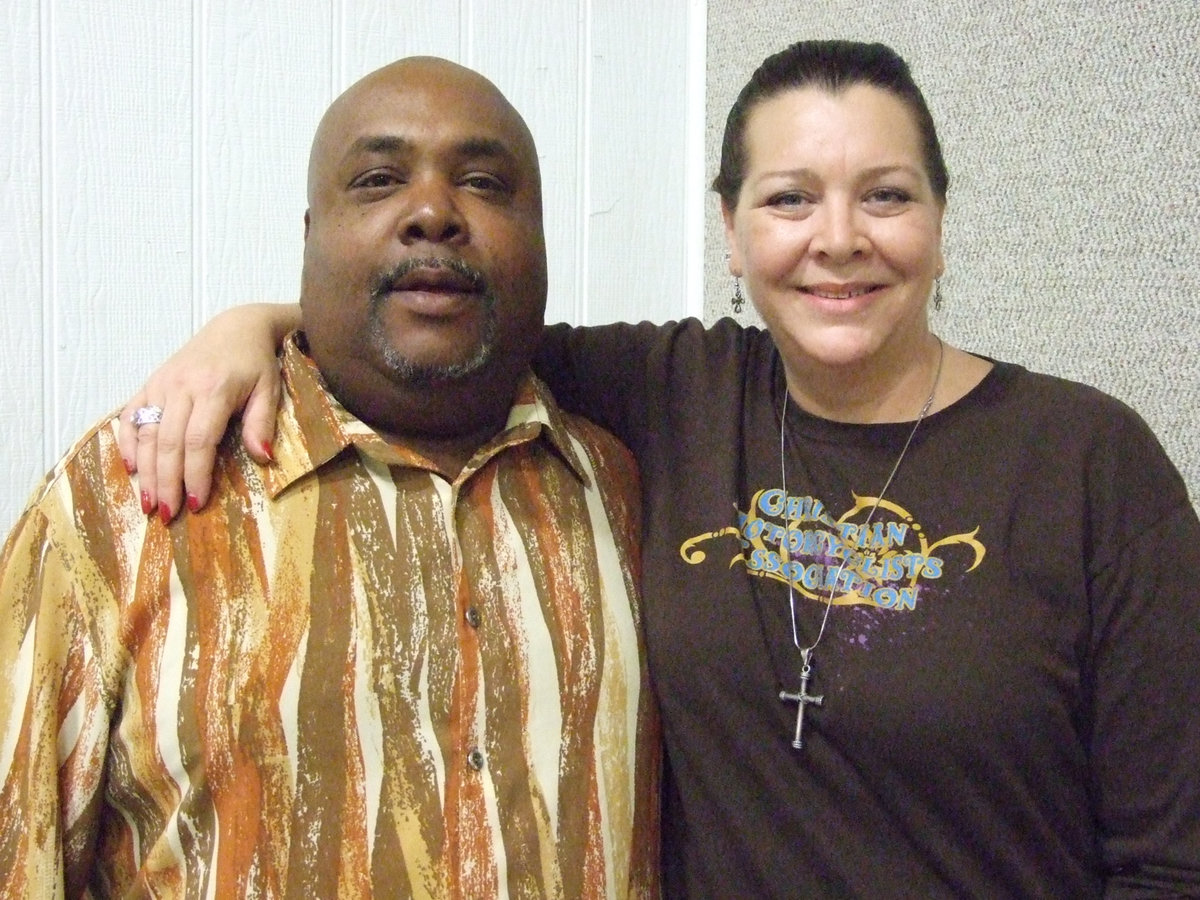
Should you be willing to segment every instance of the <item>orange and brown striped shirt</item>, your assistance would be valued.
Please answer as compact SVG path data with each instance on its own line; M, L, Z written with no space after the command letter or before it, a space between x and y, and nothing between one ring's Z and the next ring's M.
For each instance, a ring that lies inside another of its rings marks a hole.
M658 734L642 651L637 589L639 522L636 472L630 454L606 432L561 412L532 375L523 385L504 431L478 451L454 482L443 479L413 451L387 443L333 400L312 363L289 341L273 467L257 466L230 436L222 446L212 498L205 510L165 525L141 512L137 488L123 472L112 419L87 434L47 477L5 546L0 568L0 863L4 896L333 897L654 897L658 895Z

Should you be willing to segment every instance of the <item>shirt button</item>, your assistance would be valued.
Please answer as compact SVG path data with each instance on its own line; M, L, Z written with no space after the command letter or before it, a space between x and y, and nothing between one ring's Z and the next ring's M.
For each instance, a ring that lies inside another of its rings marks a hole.
M485 766L485 758L483 752L477 747L471 749L467 755L467 763L474 771L479 771Z
M481 623L481 615L476 607L472 606L467 608L465 615L465 619L468 625L474 629L478 629Z

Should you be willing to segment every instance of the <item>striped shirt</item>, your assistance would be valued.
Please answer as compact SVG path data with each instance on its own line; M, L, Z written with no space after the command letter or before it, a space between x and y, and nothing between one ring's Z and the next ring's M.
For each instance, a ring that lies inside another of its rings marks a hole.
M166 525L141 513L138 490L124 472L111 419L85 436L48 476L5 545L0 574L0 862L2 896L333 897L656 897L658 893L658 731L644 664L637 590L639 521L636 469L628 452L603 430L561 412L532 375L523 383L504 430L480 449L451 483L414 452L385 441L336 402L293 339L284 356L286 395L279 414L274 466L260 467L229 436L221 447L212 498L204 510Z

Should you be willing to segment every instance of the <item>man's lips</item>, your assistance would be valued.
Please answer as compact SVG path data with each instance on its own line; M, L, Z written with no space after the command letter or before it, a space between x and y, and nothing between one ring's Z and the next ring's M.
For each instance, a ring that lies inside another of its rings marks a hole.
M478 280L469 276L444 267L422 267L413 270L392 281L388 286L391 292L414 292L452 294L461 294L476 293L480 291L481 286Z
M462 290L452 290L442 286L416 282L410 286L398 288L383 295L397 306L419 316L440 318L457 316L464 313L481 308L482 293L472 289Z
M482 275L461 261L451 259L406 260L377 279L372 295L376 304L388 299L418 315L440 317L456 315L478 304L487 294L486 282Z

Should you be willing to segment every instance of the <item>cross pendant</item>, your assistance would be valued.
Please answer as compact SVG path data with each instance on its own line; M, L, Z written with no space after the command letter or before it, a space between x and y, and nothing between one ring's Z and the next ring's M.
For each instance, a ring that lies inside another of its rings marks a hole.
M811 656L811 648L802 651L801 685L798 694L781 690L779 697L781 701L797 702L798 706L796 724L792 747L798 750L803 748L802 735L806 706L811 703L821 707L823 703L823 695L811 695L806 691L812 673Z

